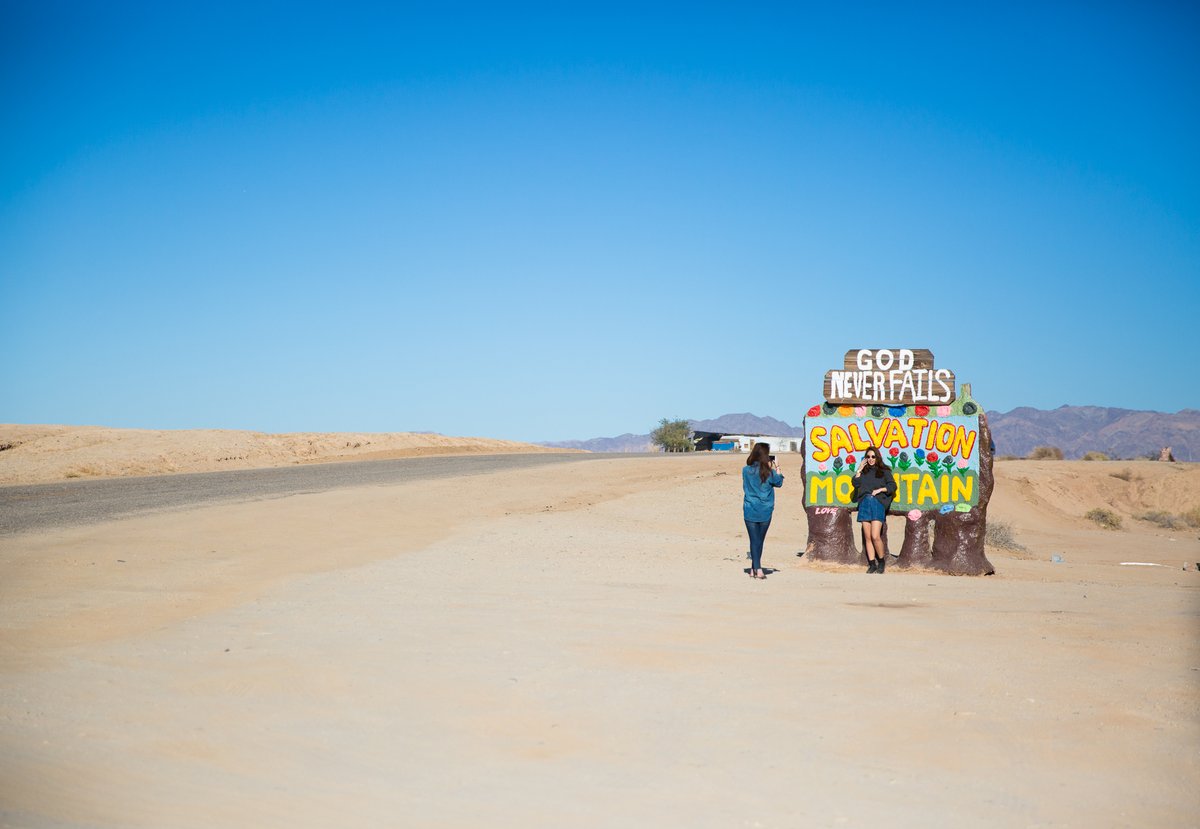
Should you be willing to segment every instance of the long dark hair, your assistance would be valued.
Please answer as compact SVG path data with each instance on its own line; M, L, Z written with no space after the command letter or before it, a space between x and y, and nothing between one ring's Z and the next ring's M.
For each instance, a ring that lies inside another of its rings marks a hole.
M873 452L876 457L876 463L874 466L875 478L882 478L885 476L884 469L885 468L881 451L876 446L869 446L864 455L864 462L867 453ZM869 467L869 465L864 468L864 473Z
M761 442L757 442L753 447L746 462L746 466L752 466L758 463L759 471L760 481L765 483L771 473L770 466L770 448L769 444Z

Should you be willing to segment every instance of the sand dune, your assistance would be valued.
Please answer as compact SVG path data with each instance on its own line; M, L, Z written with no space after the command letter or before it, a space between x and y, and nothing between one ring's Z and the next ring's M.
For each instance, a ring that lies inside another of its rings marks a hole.
M1180 514L1200 505L1200 465L1148 463L999 462L991 518L1009 523L1024 550L988 549L998 575L979 579L894 571L880 577L797 558L807 536L799 489L784 484L763 562L775 572L763 583L746 578L738 457L707 455L619 459L221 505L0 540L0 824L27 827L618 826L1183 826L1200 814L1200 625L1200 556L1199 529L1169 529L1135 517L1153 509ZM1104 529L1083 516L1098 506L1122 516L1121 530Z
M306 463L395 458L434 455L572 451L488 438L454 437L430 433L298 433L280 434L227 430L146 430L91 427L0 424L0 467L0 485L40 483L77 478L103 478L257 468Z

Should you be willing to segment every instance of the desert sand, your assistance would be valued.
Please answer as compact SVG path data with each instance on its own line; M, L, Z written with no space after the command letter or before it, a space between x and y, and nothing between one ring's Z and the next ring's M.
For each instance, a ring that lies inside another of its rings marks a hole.
M147 430L104 427L0 424L0 485L47 483L69 479L92 479L274 467L304 463L387 459L434 455L485 454L573 451L487 438L446 436L434 433L298 433L276 434L231 430Z
M806 525L795 477L784 485L766 547L767 581L749 580L740 507L740 456L702 455L611 460L207 507L0 539L0 825L18 827L421 827L1193 826L1200 811L1200 529L1168 530L1133 517L1153 508L1177 513L1200 504L1200 466L1141 462L1000 462L990 518L1009 523L1025 550L988 549L997 575L970 579L892 570L879 577L805 560ZM1107 531L1082 516L1096 506L1115 510L1124 527Z

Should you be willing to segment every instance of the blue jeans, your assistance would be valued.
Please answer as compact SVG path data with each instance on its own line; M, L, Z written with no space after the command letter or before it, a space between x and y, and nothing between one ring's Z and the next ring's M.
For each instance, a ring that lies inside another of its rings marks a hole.
M761 560L764 542L771 522L769 518L767 521L756 521L744 520L749 536L752 571L761 569Z

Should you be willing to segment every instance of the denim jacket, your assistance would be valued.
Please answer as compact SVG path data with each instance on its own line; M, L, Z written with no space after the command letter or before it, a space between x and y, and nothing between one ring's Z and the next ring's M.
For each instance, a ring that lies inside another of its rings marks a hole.
M762 522L770 521L773 513L775 496L774 489L783 485L784 476L773 469L765 482L760 479L759 465L744 466L742 472L744 496L743 508L745 521Z

